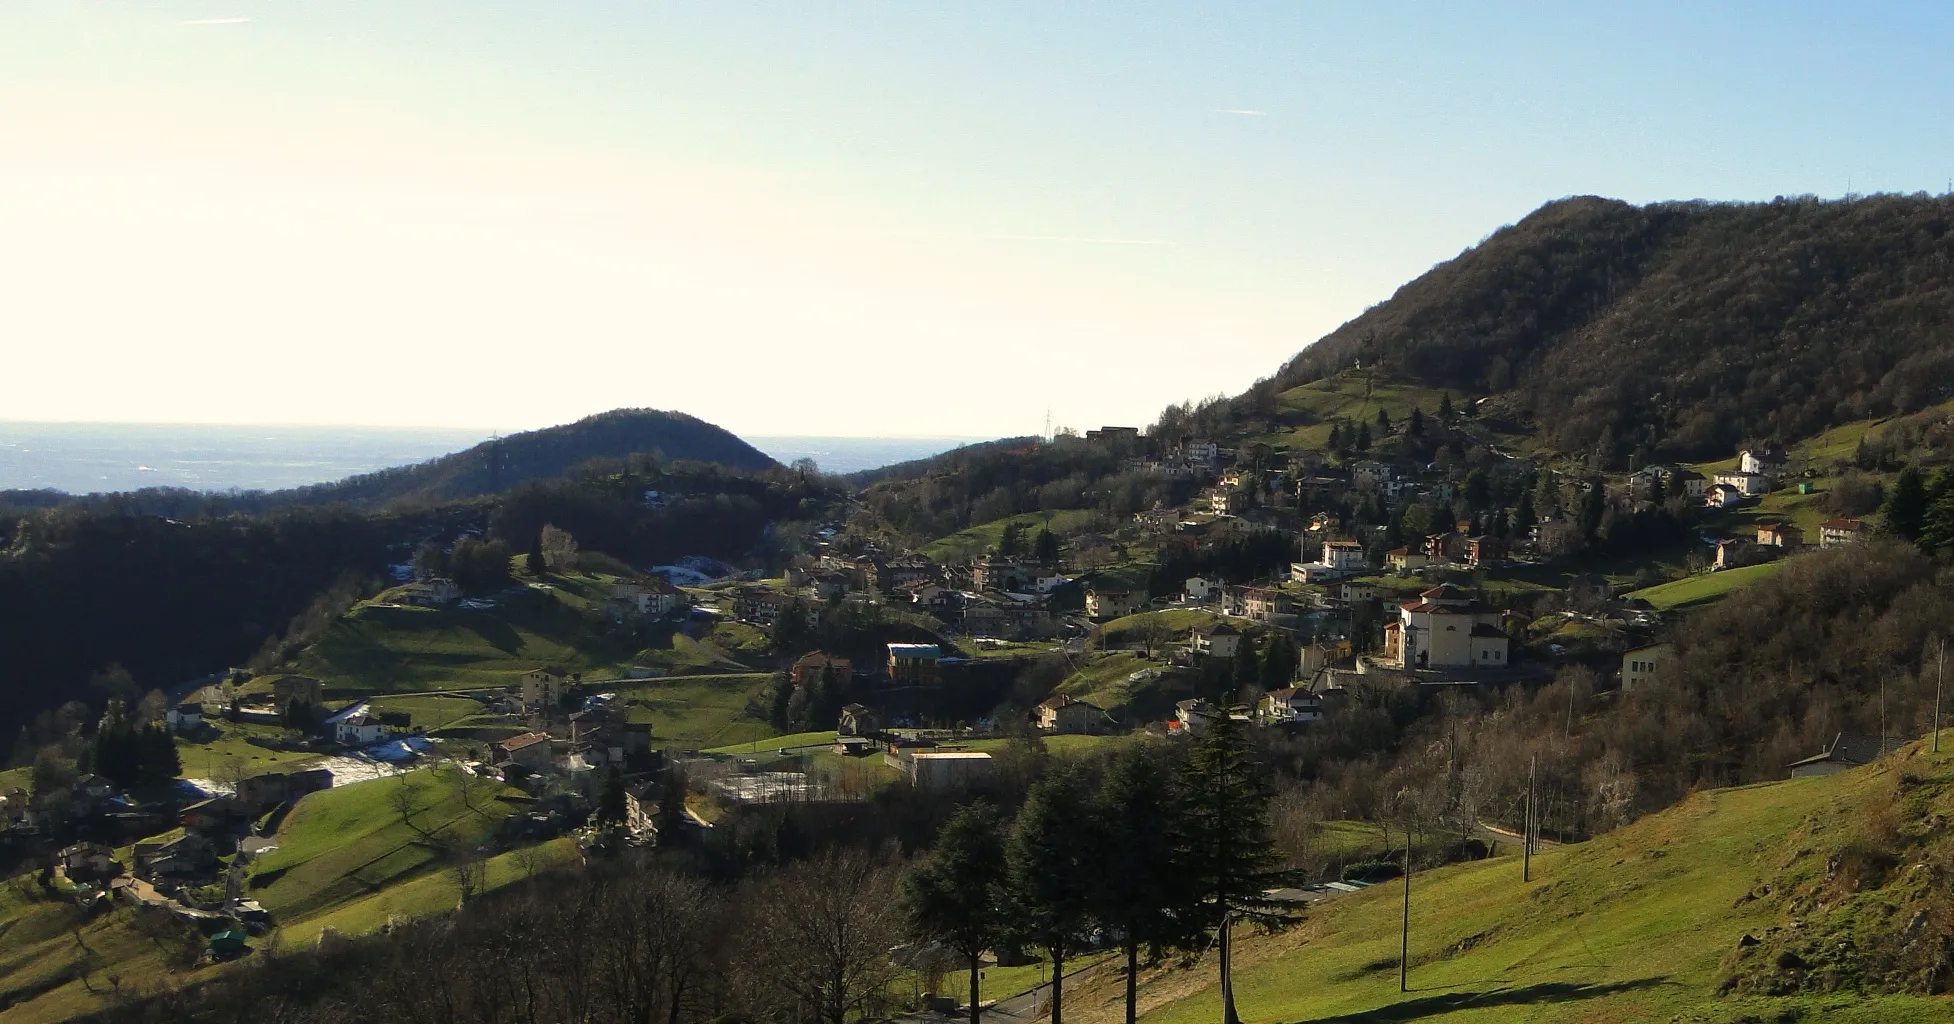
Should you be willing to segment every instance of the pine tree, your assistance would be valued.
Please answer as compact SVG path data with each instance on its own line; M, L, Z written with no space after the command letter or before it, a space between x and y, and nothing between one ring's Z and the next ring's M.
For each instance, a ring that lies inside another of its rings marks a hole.
M1217 931L1224 1024L1239 1024L1232 989L1232 924L1241 917L1273 925L1290 920L1290 905L1270 900L1264 893L1286 883L1286 875L1276 869L1280 857L1269 834L1269 794L1263 770L1253 756L1242 723L1223 713L1198 734L1182 776L1184 797L1182 817L1187 855L1186 874L1196 893L1194 920Z
M1115 758L1098 796L1095 817L1102 832L1105 854L1100 863L1100 883L1094 891L1095 914L1126 952L1126 1022L1132 1024L1136 1021L1138 957L1143 946L1156 958L1167 948L1198 945L1199 931L1188 926L1197 909L1188 881L1179 825L1180 804L1177 778L1156 748L1129 745Z
M1900 537L1910 541L1920 538L1928 506L1928 497L1922 475L1916 467L1909 465L1898 476L1883 508L1886 530Z
M1928 504L1918 542L1922 548L1930 552L1954 550L1954 467L1941 470L1927 491Z
M1333 452L1341 451L1343 444L1342 434L1339 423L1333 421L1327 443L1329 449Z
M542 544L542 537L540 529L533 538L525 560L525 569L532 576L542 576L546 569L546 560Z
M599 825L617 825L624 822L626 815L626 795L624 781L617 767L613 764L609 771L596 808L596 819Z
M1378 431L1378 435L1380 438L1388 435L1391 428L1391 420L1386 409L1380 407L1376 416L1376 423Z
M176 779L181 773L181 762L174 738L167 728L159 724L153 724L143 728L140 745L140 763L138 774L145 785L160 785Z
M1514 513L1512 526L1514 537L1523 539L1529 536L1536 522L1533 495L1529 492L1523 492Z
M1058 565L1060 558L1060 547L1057 537L1047 528L1041 528L1035 538L1034 545L1034 555L1038 562L1050 565Z
M1261 672L1261 664L1252 642L1244 635L1239 640L1231 666L1230 682L1233 696L1231 698L1254 692L1260 682Z
M1262 662L1260 685L1266 691L1281 689L1292 686L1300 659L1294 642L1286 632L1276 631L1271 636L1266 646Z
M1663 476L1659 473L1652 473L1649 478L1650 480L1648 500L1658 507L1662 506L1666 501L1667 496Z
M1062 985L1066 960L1084 948L1095 903L1090 896L1103 873L1097 832L1090 818L1091 800L1077 771L1062 764L1053 766L1030 790L1014 824L1006 849L1007 884L1018 932L1024 940L1044 950L1053 965L1050 1024L1062 1024Z
M1002 531L997 549L999 554L1007 557L1019 554L1021 547L1022 529L1020 525L1014 522L1007 522Z
M1425 431L1424 417L1420 408L1414 406L1410 416L1407 432L1408 436L1415 439L1423 439Z
M1366 452L1371 448L1372 438L1368 425L1360 423L1357 428L1358 432L1354 447L1356 451L1361 453Z
M1580 525L1583 535L1591 541L1597 537L1606 506L1606 489L1604 479L1598 475L1590 478L1582 503L1580 518Z
M947 946L965 960L969 971L969 1011L972 1024L979 1020L981 954L1004 938L1008 923L1001 900L1007 870L1002 819L988 803L980 801L959 808L941 830L931 851L905 879L904 894L911 920L918 932Z
M685 801L689 786L689 781L684 769L674 762L668 769L660 797L657 826L661 844L676 842L680 836L685 818L686 805Z
M1448 390L1442 394L1438 410L1438 416L1442 422L1450 422L1454 414L1452 404Z

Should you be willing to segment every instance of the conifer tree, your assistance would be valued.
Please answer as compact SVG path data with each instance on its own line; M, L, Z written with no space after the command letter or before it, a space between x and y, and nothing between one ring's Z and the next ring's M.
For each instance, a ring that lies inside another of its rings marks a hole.
M1454 415L1452 403L1448 391L1442 393L1441 400L1438 411L1438 416L1442 422L1450 422Z
M626 816L626 795L624 781L617 767L613 764L610 768L596 808L596 818L599 825L615 825L623 823Z
M1007 883L1019 937L1045 951L1053 966L1050 1014L1051 1024L1062 1024L1062 992L1065 962L1086 947L1094 907L1093 892L1103 873L1097 831L1092 825L1090 796L1076 770L1059 763L1032 786L1014 824L1006 849Z
M1269 794L1263 770L1254 757L1242 724L1222 713L1197 735L1182 776L1184 802L1181 816L1186 847L1186 877L1195 890L1194 915L1203 926L1217 931L1224 1024L1239 1024L1232 990L1232 926L1243 917L1273 926L1292 919L1292 906L1270 900L1264 893L1285 883L1288 876L1276 869L1280 859L1269 832Z
M904 894L913 927L923 935L942 943L962 957L969 970L969 1013L972 1024L979 1022L981 954L1004 938L1008 922L1002 902L1007 869L1002 820L990 804L980 801L959 808L941 830L931 851L905 879Z
M1883 507L1886 529L1895 535L1910 541L1918 539L1921 535L1928 506L1928 496L1921 473L1916 467L1909 465L1899 475Z
M1195 908L1185 866L1185 850L1181 843L1179 781L1157 748L1129 745L1115 758L1098 796L1095 817L1102 832L1105 855L1101 861L1100 883L1094 891L1095 914L1120 944L1126 956L1126 1022L1134 1024L1137 1014L1137 969L1142 948L1156 958L1167 948L1196 945L1201 932L1188 926Z
M1047 564L1056 565L1060 559L1060 546L1057 538L1048 528L1041 528L1035 538L1034 545L1034 555L1039 562Z

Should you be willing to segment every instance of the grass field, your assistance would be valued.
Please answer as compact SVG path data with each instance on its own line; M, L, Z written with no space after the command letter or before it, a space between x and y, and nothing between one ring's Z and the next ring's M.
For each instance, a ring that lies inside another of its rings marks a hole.
M300 658L295 671L321 679L329 697L349 698L389 692L411 692L509 686L523 674L541 665L556 665L570 671L596 675L619 675L633 653L595 630L590 620L575 607L581 600L574 591L559 588L548 592L530 591L489 612L363 605L334 623Z
M1092 655L1075 673L1059 684L1058 691L1093 703L1106 710L1115 710L1127 704L1136 692L1150 684L1150 680L1135 682L1130 678L1134 673L1161 669L1162 663L1148 660L1135 653L1119 651L1101 655Z
M428 872L441 871L443 845L454 844L473 849L489 836L500 822L528 800L497 782L473 778L463 794L464 772L435 768L315 793L301 799L275 835L281 846L253 863L249 891L287 929ZM411 817L405 820L394 802L398 793L408 794Z
M460 890L437 849L446 842L476 846L515 805L495 797L515 792L483 779L471 783L472 809L463 801L458 771L426 770L307 795L276 832L281 846L254 864L248 894L274 913L282 941L309 947L323 927L352 935L377 929L389 920L453 909ZM224 968L205 968L187 973L171 969L162 947L142 932L138 910L124 905L90 917L65 901L46 899L25 874L0 889L0 1020L32 1022L64 1020L105 1007L112 999L112 977L149 986L173 986L203 979ZM484 865L484 885L491 888L576 857L575 842L565 839L492 857ZM403 786L413 794L413 821L426 835L403 823L391 795ZM75 969L81 959L76 936L97 955L99 965L84 982Z
M1695 575L1685 579L1629 593L1624 596L1643 599L1662 612L1700 607L1718 600L1733 591L1760 581L1781 569L1786 561L1781 560L1757 565Z
M795 748L814 745L832 744L836 739L836 730L825 730L758 738L757 747L755 742L725 745L703 750L707 754L744 755L756 752L766 753L785 748Z
M991 551L998 547L1007 524L1015 523L1020 527L1027 550L1038 530L1046 526L1059 535L1092 528L1100 519L1099 513L1086 510L1066 510L1054 512L1025 513L969 527L957 533L933 541L921 547L921 553L939 563L964 562Z
M1285 391L1278 399L1278 410L1284 421L1297 425L1285 431L1253 439L1290 448L1325 449L1333 419L1373 425L1379 407L1385 410L1394 424L1405 421L1415 406L1428 416L1436 414L1443 392L1380 378L1370 385L1367 397L1367 377L1359 373L1344 373ZM1461 394L1451 395L1456 408L1462 400Z
M1833 853L1863 840L1907 772L1924 795L1912 810L1922 822L1941 811L1954 780L1954 754L1935 760L1914 747L1877 766L1836 776L1698 793L1676 807L1594 840L1538 855L1532 883L1522 883L1517 859L1508 857L1421 872L1412 883L1410 993L1397 991L1401 889L1389 884L1329 902L1299 928L1241 941L1235 983L1240 1012L1248 1022L1617 1022L1644 1021L1760 1022L1816 1019L1887 1024L1954 1019L1954 1002L1945 997L1861 997L1848 993L1770 998L1715 994L1739 937L1799 919L1808 927L1831 926L1853 914L1865 916L1860 937L1891 935L1900 923L1867 911L1906 883L1898 871L1885 888L1814 909L1786 899L1826 876ZM1205 1024L1220 1017L1212 953L1192 970L1161 970L1144 979L1142 1004L1148 1024ZM1066 1017L1099 1024L1119 1019L1117 977L1081 988Z
M631 721L652 723L654 745L666 748L703 749L745 743L775 735L766 718L747 715L748 706L767 707L766 692L772 677L763 673L740 674L687 676L619 683L612 687L627 704Z
M247 776L259 774L274 768L292 768L317 759L319 755L308 752L277 751L249 743L247 737L270 739L285 735L286 731L280 727L212 719L209 725L218 733L214 739L194 741L179 735L176 741L183 776L187 778L219 779L235 768Z

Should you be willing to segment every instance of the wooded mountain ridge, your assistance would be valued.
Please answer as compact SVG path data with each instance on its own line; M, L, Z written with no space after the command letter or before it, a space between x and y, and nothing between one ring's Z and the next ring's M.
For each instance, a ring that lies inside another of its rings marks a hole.
M1760 203L1667 202L1641 206L1590 196L1557 200L1426 273L1306 349L1235 403L1244 412L1284 391L1362 363L1434 387L1490 397L1490 409L1527 425L1549 447L1570 455L1594 456L1603 468L1624 468L1630 459L1694 459L1725 455L1746 439L1802 437L1853 420L1915 412L1954 393L1954 196L1884 195L1835 201L1803 197Z

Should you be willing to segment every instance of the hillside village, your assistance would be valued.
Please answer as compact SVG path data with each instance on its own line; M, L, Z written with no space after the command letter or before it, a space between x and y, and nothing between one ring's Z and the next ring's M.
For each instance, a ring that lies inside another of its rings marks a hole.
M101 650L30 645L51 685L10 694L23 724L0 784L0 1012L26 1021L183 1011L281 987L339 991L339 964L363 961L350 1002L425 1020L417 976L468 977L441 998L495 1001L518 975L572 1017L594 984L625 1003L646 998L627 970L590 983L589 965L640 963L645 921L666 921L701 982L657 1009L666 1019L933 1023L986 1008L1022 1021L1052 1012L1048 967L1096 1019L1197 1017L1227 943L1257 1020L1513 1010L1549 1020L1560 1002L1593 999L1616 1018L1795 1019L1855 992L1902 1019L1937 1019L1948 906L1938 825L1949 767L1938 749L1945 624L1954 620L1954 399L1863 373L1779 419L1755 387L1611 419L1588 402L1563 421L1514 381L1520 341L1480 369L1448 359L1408 309L1459 301L1453 264L1366 316L1389 342L1343 331L1237 397L1167 408L1156 423L997 441L847 478L777 464L711 424L645 410L504 440L418 468L316 489L327 498L149 493L22 508L0 531L21 602L14 643L101 608ZM972 939L916 895L958 863L975 873ZM1250 851L1228 878L1185 837L1224 818L1247 825L1216 845ZM862 928L858 946L821 962L808 932L819 914ZM631 440L646 423L731 459L667 458ZM1452 978L1472 999L1385 990L1394 972ZM1541 213L1545 222L1619 214L1573 200ZM1150 850L1157 872L1144 894L1117 892ZM1525 976L1524 1000L1472 977Z
M1178 496L1122 517L1022 513L919 549L900 544L859 504L813 532L777 575L690 568L644 573L581 569L567 534L542 563L516 555L506 589L472 594L419 559L395 570L404 581L360 603L286 667L201 681L174 700L146 700L138 728L170 735L177 771L16 779L0 796L11 849L49 849L41 884L82 907L119 901L170 913L203 937L205 962L220 963L329 907L256 896L277 875L281 832L319 793L429 776L490 801L477 852L426 857L471 862L571 840L587 851L667 843L745 806L850 804L897 785L947 806L990 783L1028 741L1075 754L1135 740L1195 737L1223 717L1285 735L1309 735L1354 707L1465 688L1541 687L1575 664L1622 693L1661 676L1675 655L1667 634L1674 617L1804 552L1862 543L1879 521L1821 512L1827 483L1846 470L1768 443L1738 451L1729 466L1644 466L1618 477L1573 474L1503 447L1443 395L1394 424L1385 405L1355 431L1333 423L1324 448L1160 438L1113 426L1054 443L1098 449ZM566 615L584 638L561 648L578 666L525 660L526 643L455 663L465 678L416 669L414 632L550 619ZM336 659L343 634L376 630L407 654L385 684ZM687 711L650 713L664 695L689 687L719 690L729 706L712 733L664 728ZM1833 770L1877 757L1844 738L1783 767L1787 775ZM1647 549L1592 554L1603 521L1646 523ZM1426 430L1453 438L1434 461L1403 456Z

